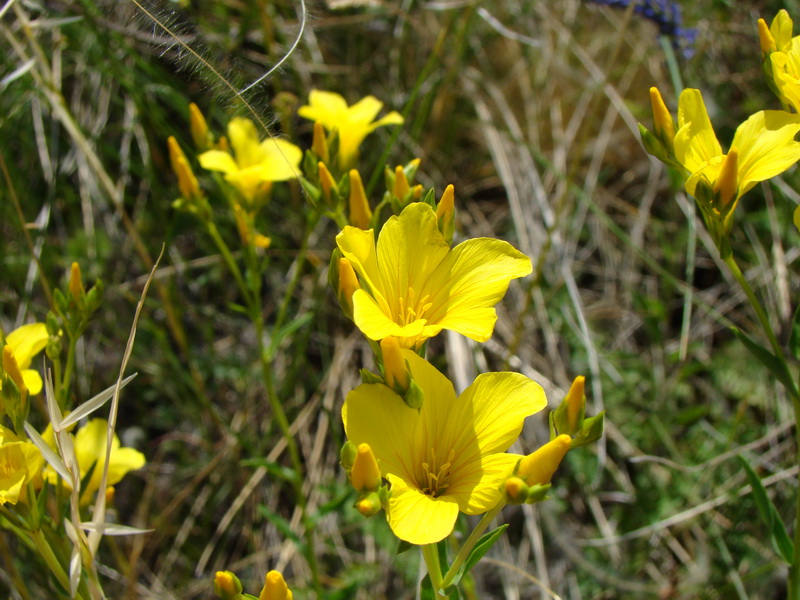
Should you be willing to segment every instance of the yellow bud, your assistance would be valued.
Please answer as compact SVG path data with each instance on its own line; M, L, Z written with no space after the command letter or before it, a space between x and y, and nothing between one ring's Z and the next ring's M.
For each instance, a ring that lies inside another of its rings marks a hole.
M528 487L525 482L520 477L512 476L505 481L504 490L508 501L520 504L524 502L527 496L527 489Z
M72 262L70 273L69 288L70 294L72 295L76 302L80 302L82 294L84 291L82 280L80 267L77 262Z
M199 184L191 168L185 155L174 137L171 135L168 139L168 143L170 158L172 169L178 180L179 189L182 197L187 200L191 200L201 195Z
M436 208L436 213L438 228L448 242L452 242L454 234L455 211L454 202L454 185L448 185L445 190Z
M281 573L275 570L271 570L266 574L264 586L259 596L259 600L293 600L293 595L286 583Z
M569 433L573 434L577 432L580 426L579 421L584 410L585 400L585 376L577 376L573 382L565 399L567 410L567 420Z
M259 233L256 233L254 237L254 244L256 248L265 249L269 248L271 244L271 238L270 238Z
M19 391L21 398L24 399L28 391L23 379L22 374L12 350L9 345L3 346L3 355L2 359L3 369L6 375L10 377L16 385Z
M665 104L659 90L655 87L651 87L650 90L651 103L654 117L654 132L657 137L660 138L668 150L672 152L674 147L675 125L671 114Z
M349 173L350 192L349 193L349 218L350 224L364 230L369 229L372 216L372 212L369 206L365 191L359 172L353 168Z
M234 573L227 571L218 571L215 575L213 586L214 586L214 593L223 600L238 600L241 596L243 589L241 583Z
M324 129L322 122L316 121L313 128L312 149L313 153L323 162L329 162L329 149Z
M402 356L399 343L395 337L390 336L381 340L380 344L383 362L385 381L387 385L399 393L405 394L409 387L409 376L407 367L405 361Z
M395 177L393 193L398 199L402 200L409 191L410 190L410 186L404 170L402 166L397 166L395 170Z
M349 260L345 258L340 258L339 262L338 297L343 310L350 319L353 313L353 296L356 290L361 289L357 276L353 267Z
M108 486L105 491L106 504L107 506L112 504L115 496L115 488L112 486Z
M363 517L371 517L378 513L382 508L381 502L378 494L374 492L362 498L361 498L356 502L355 507Z
M762 60L767 58L766 57L777 50L777 45L764 19L760 18L758 20L758 31L759 39L762 55Z
M720 173L715 183L714 190L719 195L719 208L725 208L735 200L738 193L739 176L738 151L736 148L731 148L727 155L725 156Z
M364 442L358 446L352 469L350 473L350 479L351 483L356 490L360 492L367 491L375 491L381 486L381 473L374 455L369 445Z
M210 144L211 138L207 124L203 114L195 103L190 103L189 108L189 113L190 129L193 141L196 147L201 150L207 150Z
M562 434L527 456L523 457L520 461L516 475L524 480L528 486L548 484L570 447L572 438L568 435Z
M331 191L336 188L336 184L330 172L324 162L319 161L318 164L318 173L322 195L326 203L331 207Z

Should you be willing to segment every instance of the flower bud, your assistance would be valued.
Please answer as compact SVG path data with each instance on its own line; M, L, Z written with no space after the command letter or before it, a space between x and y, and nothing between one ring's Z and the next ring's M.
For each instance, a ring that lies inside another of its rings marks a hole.
M362 516L367 517L373 516L382 510L382 504L380 499L380 495L376 492L373 492L361 498L356 502L355 507Z
M409 182L403 167L398 165L395 170L393 193L401 202L409 191L410 187Z
M380 344L383 362L385 381L387 385L401 395L405 395L409 388L409 381L410 379L406 362L402 355L399 343L395 337L391 336L382 339Z
M738 171L739 173L738 152L737 148L731 148L727 155L725 156L720 173L715 183L715 191L718 196L718 210L723 215L727 212L726 209L735 201L738 194L739 180Z
M218 571L215 575L213 586L215 595L222 600L240 600L242 596L243 587L236 575L229 571Z
M777 46L775 40L771 34L769 28L763 18L758 18L758 31L759 39L762 55L762 60L766 59L770 54L777 51Z
M659 90L655 87L650 87L650 93L651 103L654 119L654 133L661 141L666 149L671 153L674 151L674 137L676 132L674 122L671 114L665 104Z
M21 372L13 352L8 344L3 347L2 365L4 372L13 382L16 386L22 399L26 396L28 391Z
M325 163L329 163L330 159L329 148L323 125L318 121L314 123L313 132L312 145L311 150L318 158L320 160Z
M571 436L562 434L532 453L522 458L517 467L515 475L525 481L528 486L537 485L543 485L549 483L553 475L571 446Z
M281 573L275 570L271 570L266 574L264 586L259 596L259 600L293 600L293 594L289 589Z
M208 128L207 123L203 115L198 106L194 103L190 103L189 108L189 119L191 136L195 145L199 150L204 151L213 146L213 137Z
M350 474L350 479L351 483L356 490L360 492L366 491L373 492L377 490L381 484L381 473L374 455L369 445L364 442L358 446L357 451Z
M527 498L527 493L528 487L524 480L516 476L512 476L507 479L504 484L504 489L506 500L509 504L523 504Z
M69 288L70 293L76 302L80 303L84 290L82 280L80 267L77 262L72 262L70 273Z
M348 440L342 447L340 451L340 464L348 473L353 468L358 450L355 444Z
M365 230L370 228L370 224L372 217L372 212L369 206L365 191L359 172L353 168L349 173L350 190L349 191L349 221L351 225Z
M357 276L353 267L348 259L343 257L339 259L339 266L338 287L337 294L341 308L347 317L352 319L354 307L353 302L353 296L356 291L361 288Z
M330 208L335 207L338 196L338 191L336 183L324 162L318 162L318 174L320 182L321 194L325 204ZM337 198L332 198L335 193Z
M454 195L454 185L448 185L445 190L436 208L436 213L438 228L448 243L452 242L454 235L455 218Z

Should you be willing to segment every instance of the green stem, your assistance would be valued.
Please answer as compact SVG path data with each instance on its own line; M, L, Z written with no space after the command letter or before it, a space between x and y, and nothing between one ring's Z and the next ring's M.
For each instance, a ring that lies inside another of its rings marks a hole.
M57 395L57 399L59 407L62 411L66 409L69 395L69 389L71 381L72 372L74 368L76 342L77 344L77 338L73 339L73 337L69 336L68 344L67 359L63 374L63 381L60 387L60 395Z
M50 570L59 582L60 585L66 590L70 590L70 580L57 558L42 532L40 529L29 532L29 536L35 545L39 554L48 566Z
M761 326L768 338L774 353L778 358L783 358L783 351L775 335L768 318L764 310L737 264L732 254L724 259L726 264L745 293L756 314ZM797 395L795 390L789 390L792 394L795 400Z
M208 232L221 254L229 270L234 277L239 288L244 297L246 306L250 307L251 303L250 293L250 289L247 285L239 268L230 250L224 241L215 225L211 220L206 223Z
M486 529L505 505L505 501L501 500L495 507L485 514L473 530L459 551L448 571L445 575L442 584L445 587L451 585L461 568Z
M437 597L441 596L440 591L444 588L437 544L428 544L421 546L422 555L425 561L434 593Z

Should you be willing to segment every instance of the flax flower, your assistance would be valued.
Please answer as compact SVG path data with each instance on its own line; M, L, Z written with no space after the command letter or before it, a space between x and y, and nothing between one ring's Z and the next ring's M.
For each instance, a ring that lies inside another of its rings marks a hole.
M108 422L103 419L93 419L75 433L73 444L82 481L92 468L93 470L90 479L84 483L80 499L82 505L92 501L92 496L99 488L105 463ZM141 468L146 462L143 454L133 448L121 447L119 438L114 434L112 441L107 481L107 486L112 486L119 482L130 471ZM58 481L58 477L52 467L47 467L44 472L44 478L54 484ZM43 437L53 446L55 446L51 425L48 427ZM68 487L70 482L64 482Z
M443 329L450 329L482 343L490 338L497 318L494 306L504 295L511 280L528 274L532 271L530 259L504 241L485 238L471 239L451 248L438 228L436 214L428 204L417 202L406 207L400 215L391 217L382 228L376 245L373 231L348 226L336 237L339 249L355 270L361 287L352 296L354 322L369 339L378 340L391 336L397 337L403 348L419 348L427 338L435 336Z
M41 391L43 384L41 377L37 371L30 368L33 357L46 347L49 336L44 323L32 323L20 327L10 333L6 338L6 344L11 350L22 375L23 380L30 394L35 395Z
M234 154L221 150L210 150L199 155L199 162L204 169L225 173L225 179L240 192L245 201L252 206L265 198L271 189L272 182L294 179L299 175L302 152L298 147L284 140L271 137L261 142L254 122L244 118L232 118L228 126L228 137Z
M739 199L757 183L778 175L794 164L800 157L800 143L793 140L800 128L800 116L780 111L761 111L754 114L738 127L728 153L724 153L716 137L700 92L695 89L686 89L681 94L679 101L678 128L674 140L675 158L690 174L686 182L686 191L698 199L701 184L713 193L714 199L711 209L722 219L728 223Z
M4 427L0 426L0 505L8 503L12 505L25 498L25 487L41 470L44 460L38 449L31 443L21 440L12 432Z
M459 511L470 515L481 514L493 508L501 498L500 487L521 456L504 452L519 436L525 418L547 406L542 387L521 374L507 372L483 374L457 398L451 382L426 361L409 350L403 350L414 379L423 390L425 401L420 410L409 408L400 396L384 384L363 384L348 394L342 411L346 437L355 444L369 444L377 458L382 474L391 483L391 495L386 509L388 523L397 538L419 545L435 543L452 533Z
M800 36L792 37L793 23L786 10L780 10L768 28L763 19L759 19L758 25L764 70L769 84L778 97L784 104L792 107L795 111L800 112Z
M349 107L344 98L336 93L317 90L312 90L309 96L309 104L299 108L298 112L300 116L322 124L329 131L338 130L339 144L339 168L345 170L354 167L358 156L358 149L365 137L381 126L403 123L403 117L394 110L377 121L374 120L382 108L384 104L373 96L368 96Z

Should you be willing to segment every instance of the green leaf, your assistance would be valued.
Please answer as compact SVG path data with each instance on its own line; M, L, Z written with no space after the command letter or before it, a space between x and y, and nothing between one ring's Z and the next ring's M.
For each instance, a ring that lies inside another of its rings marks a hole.
M414 546L410 543L400 539L397 548L394 555L399 555L407 551Z
M420 584L420 600L436 600L436 596L433 589L429 574L426 574L422 580Z
M774 505L770 499L760 479L743 456L738 456L740 462L744 468L750 485L752 489L752 495L758 511L768 530L773 547L778 555L791 565L793 561L794 551L794 545L788 534L784 525Z
M799 305L794 315L791 325L791 330L788 343L790 352L795 359L800 360L800 305Z
M786 364L782 357L777 357L768 350L756 342L751 338L736 327L731 327L732 331L751 353L785 386L792 396L796 396L797 393L794 382Z
M305 546L297 534L295 534L289 522L263 504L258 506L258 512L267 519L270 523L274 525L283 536L289 539L304 553L306 552Z
M483 535L478 541L471 551L464 564L454 579L452 585L456 586L459 582L480 560L497 541L504 532L508 528L508 524L503 524L497 528Z

